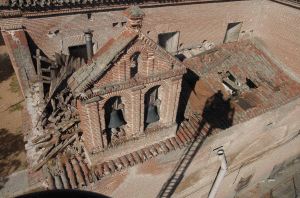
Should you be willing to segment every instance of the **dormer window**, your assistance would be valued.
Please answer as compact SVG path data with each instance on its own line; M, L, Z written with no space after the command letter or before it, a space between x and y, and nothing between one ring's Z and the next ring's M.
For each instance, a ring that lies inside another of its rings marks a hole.
M140 52L136 52L131 56L130 61L131 61L130 64L130 76L131 78L135 77L135 76L138 72L138 67L140 63Z

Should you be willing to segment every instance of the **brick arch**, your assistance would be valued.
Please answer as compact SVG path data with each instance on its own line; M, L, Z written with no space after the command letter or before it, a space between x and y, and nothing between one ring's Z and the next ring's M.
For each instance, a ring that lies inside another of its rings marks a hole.
M148 92L150 89L156 86L159 86L164 89L168 88L168 85L165 80L162 81L149 83L148 86L144 91L144 93Z
M143 98L145 98L146 93L151 89L157 86L158 86L160 91L158 93L158 97L161 96L163 97L159 99L163 100L161 101L164 102L169 98L167 98L168 96L168 87L169 87L167 83L165 81L161 81L158 83L151 83L149 87L143 91Z
M130 64L130 59L134 53L139 52L141 53L141 56L142 60L146 60L148 55L148 48L147 50L146 46L140 45L134 45L128 49L125 56L124 55L124 60L128 66L129 62Z
M138 44L139 45L134 45L130 48L127 51L126 56L126 60L130 60L130 57L136 52L140 52L142 56L143 57L147 56L148 48L147 50L146 46Z
M160 122L164 123L167 118L169 109L169 105L167 101L169 100L169 94L170 88L168 84L164 79L163 81L155 82L148 84L147 88L143 90L143 98L145 98L147 92L154 87L159 86L159 90L158 95L159 99L161 99L161 103L160 112L161 121ZM144 100L143 102L143 108L144 106ZM144 113L143 116L145 116Z
M105 119L105 121L107 117L107 113L106 109L107 110L106 108L110 109L112 107L108 107L109 103L111 103L115 102L119 97L122 103L124 103L124 102L122 98L122 96L118 95L110 97L103 103L103 104L102 108L104 112Z
M129 100L131 96L130 95L127 91L121 90L119 91L117 91L106 94L105 99L104 98L101 102L102 105L103 103L102 110L104 105L110 98L114 97L119 96L121 97L121 99L125 105L129 103L130 104L131 104L131 100Z
M122 95L120 95L116 94L116 95L111 96L105 99L105 102L103 102L104 106L103 104L104 107L108 102L110 100L114 98L121 98L121 102L122 100Z
M105 99L104 99L100 102L101 104L99 109L102 114L100 115L104 116L105 110L105 105L108 100L112 98L117 96L121 97L121 100L124 105L124 118L127 123L126 127L128 127L132 122L131 116L132 102L130 93L128 91L120 90L121 91L117 91L109 93L105 95ZM104 120L103 117L101 122L103 126L105 126Z
M160 112L160 116L162 120L160 120L160 122L166 118L167 114L167 106L169 106L165 103L167 103L169 91L168 90L169 87L166 81L158 81L160 82L155 82L148 84L147 89L146 87L143 91L142 100L142 114L141 121L144 121L145 117L145 112L144 107L145 109L145 103L144 103L146 95L152 88L157 87L159 88L158 96L162 103L161 102Z

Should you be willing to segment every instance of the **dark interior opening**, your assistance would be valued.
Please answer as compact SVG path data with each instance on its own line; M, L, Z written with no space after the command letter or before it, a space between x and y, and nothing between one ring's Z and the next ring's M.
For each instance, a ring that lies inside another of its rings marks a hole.
M237 81L236 80L236 78L228 71L225 73L228 75L228 79L232 81L233 82Z
M106 136L108 144L111 144L112 138L112 134L113 136L112 130L115 130L120 131L120 127L126 124L122 110L118 108L119 104L123 103L122 102L120 97L118 96L117 96L110 98L105 104L104 106L105 110L105 118L106 128L105 133L106 131Z
M136 52L131 56L130 61L131 59L130 72L130 76L131 78L135 77L135 76L138 72L138 68L140 61L141 63L140 56L140 52Z
M159 121L160 118L158 110L158 107L156 103L158 98L158 92L159 86L155 86L148 90L146 94L145 93L144 104L144 108L145 106L144 113L144 128L146 129L149 125L150 124Z
M87 52L86 45L80 45L76 46L73 46L69 47L69 51L70 55L76 58L80 58L85 60L86 63L87 61Z
M182 63L186 58L187 57L183 54L176 54L175 57L178 58Z
M259 87L254 83L254 82L247 78L246 77L246 82L247 86L251 89L255 89Z
M90 19L91 19L92 14L91 13L87 13L87 18Z
M2 34L0 32L0 45L4 45L5 44L4 41Z

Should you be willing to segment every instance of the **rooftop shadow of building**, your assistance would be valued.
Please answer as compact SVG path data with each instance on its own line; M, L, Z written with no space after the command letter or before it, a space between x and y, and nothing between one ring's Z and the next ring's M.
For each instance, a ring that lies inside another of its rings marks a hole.
M210 129L208 135L209 135L212 130L217 128L224 129L231 127L233 125L234 109L231 104L231 98L225 99L223 94L220 90L212 96L208 98L205 104L205 106L202 113L202 120L200 124L200 128L202 128L201 126L205 124L206 122L210 127Z
M181 123L185 118L185 113L187 110L188 102L191 95L194 90L196 83L199 79L199 76L189 69L187 69L187 74L186 72L183 76L183 79L181 85L181 91L179 99L178 110L176 121L177 123Z
M4 81L10 78L14 73L14 71L10 60L8 54L4 53L5 54L0 54L0 83L3 81Z
M218 92L214 94L206 100L205 105L203 109L202 115L196 133L196 138L192 142L186 151L181 159L177 164L170 177L167 181L163 186L157 197L161 198L162 197L171 197L182 180L187 169L193 160L198 151L208 135L210 135L213 130L217 128L224 129L229 128L233 123L234 109L231 104L231 99L224 99L223 93L219 90ZM186 119L185 122L189 122ZM206 130L204 129L206 125Z
M8 180L8 175L15 171L20 167L22 166L22 162L18 159L13 159L7 160L9 157L18 155L23 151L25 150L24 145L23 138L22 134L15 134L11 133L6 129L1 127L0 132L0 143L1 141L0 150L1 150L0 157L0 168L1 166L0 175L0 189L2 189L5 184Z

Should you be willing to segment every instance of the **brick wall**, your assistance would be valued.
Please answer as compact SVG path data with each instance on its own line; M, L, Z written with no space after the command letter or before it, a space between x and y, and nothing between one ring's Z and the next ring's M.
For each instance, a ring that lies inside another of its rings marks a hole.
M191 47L200 44L205 40L218 44L223 42L228 23L235 22L243 22L240 36L245 35L249 37L256 36L260 38L277 58L291 68L300 76L300 72L297 63L299 63L299 33L299 10L294 8L277 3L265 0L255 0L251 1L242 1L194 4L188 5L182 5L148 8L142 8L146 15L143 24L142 31L156 41L159 33L179 31L179 49ZM99 49L110 38L118 34L123 29L119 22L126 21L121 11L112 11L108 12L100 12L92 14L92 20L89 20L85 14L70 15L41 18L23 19L24 26L35 43L49 56L54 54L54 51L65 51L69 45L74 45L76 41L69 42L71 37L82 37L84 29L89 28L93 29L94 41ZM47 33L56 29L61 30L55 38L48 38ZM82 45L82 39L77 42ZM115 22L119 24L114 26Z
M148 90L155 86L159 86L158 96L161 101L160 108L160 114L159 127L165 128L173 126L176 121L177 109L179 97L179 93L181 92L181 83L182 75L175 77L146 84L143 86L133 87L133 88L109 93L101 96L104 98L101 101L83 105L78 101L78 108L80 113L81 125L81 129L83 130L84 142L87 147L87 149L90 153L100 151L107 148L107 144L105 134L103 137L104 130L107 128L105 120L105 106L107 101L111 98L117 96L121 97L121 100L124 105L124 118L127 124L124 127L127 139L130 139L145 134L144 123L144 118L145 114L144 109L144 97ZM175 131L169 129L169 132L175 135ZM156 129L158 137L161 131L157 130Z
M201 43L205 40L214 42L217 44L222 43L226 32L227 24L233 22L243 22L242 27L242 31L249 31L255 29L255 18L257 17L258 7L258 1L237 1L233 2L227 2L199 4L185 5L167 7L151 8L143 9L146 15L144 19L143 26L144 33L150 31L148 35L156 42L158 33L180 31L179 44L182 44L180 48L184 48L194 46Z
M180 31L179 43L183 43L181 47L188 47L200 43L204 40L212 41L219 43L223 41L227 25L229 22L243 21L243 29L247 30L254 29L254 19L257 15L258 10L257 7L258 1L237 1L235 2L227 2L199 4L170 6L150 8L142 8L146 15L143 24L143 32L148 34L154 41L157 41L157 34L165 32ZM22 18L22 22L34 42L49 56L54 55L54 51L66 51L68 45L75 45L75 40L73 38L82 36L85 29L89 28L93 29L93 37L99 48L107 41L119 33L123 29L120 23L127 20L123 15L122 11L111 11L105 12L92 13L92 19L88 19L86 14L81 14L57 16L38 18ZM59 30L56 36L50 38L47 33ZM78 44L82 44L82 39L78 39ZM114 26L115 22L119 24Z
M8 53L18 80L22 92L25 97L25 91L29 89L31 83L35 82L37 79L36 73L32 60L27 40L25 33L23 29L18 29L16 30L12 30L2 31L2 35L6 45Z
M132 63L131 60L132 55L137 52L140 52L140 57L141 61L139 63L138 68L138 72L137 77L144 78L151 75L154 75L169 71L172 67L170 62L157 51L146 45L139 40L131 46L125 54L120 57L119 61L115 63L95 85L96 87L100 87L108 84L112 84L116 83L123 82L130 79L130 68Z
M118 11L118 14L114 14L107 12L92 14L92 18L88 19L86 14L67 15L47 17L38 18L24 19L23 24L34 43L49 57L53 56L55 52L59 52L61 51L67 54L69 46L80 45L84 43L83 35L84 35L83 31L89 28L96 31L93 32L93 37L96 47L100 47L104 45L110 38L116 36L122 29L122 27L113 27L113 23L117 22L126 21L125 17ZM49 37L48 32L53 32L59 30L58 34L53 36L54 37Z
M101 127L99 113L98 108L98 104L96 103L92 103L87 105L83 105L78 101L77 103L78 109L80 113L80 118L81 122L80 126L83 132L84 142L85 145L87 149L91 153L104 147L104 145Z
M263 40L266 45L275 56L282 62L293 69L299 76L300 74L297 64L300 61L298 56L299 52L299 22L300 18L299 14L299 10L288 6L265 0L254 0L252 1L239 1L229 2L207 3L149 8L142 8L146 15L143 24L142 31L157 42L159 33L179 31L179 49L191 47L200 44L205 40L218 44L223 42L228 23L235 22L242 22L242 31L241 35L256 36ZM84 29L89 28L93 29L94 41L99 49L110 38L118 34L122 29L120 22L126 21L121 11L113 11L109 12L92 13L92 20L89 20L85 14L70 15L41 18L23 19L24 26L35 43L49 56L54 54L54 51L65 51L69 45L75 45L73 37L82 37ZM55 38L48 38L47 33L56 29L61 30ZM82 39L78 39L78 45L82 43ZM114 26L115 22L119 24Z

